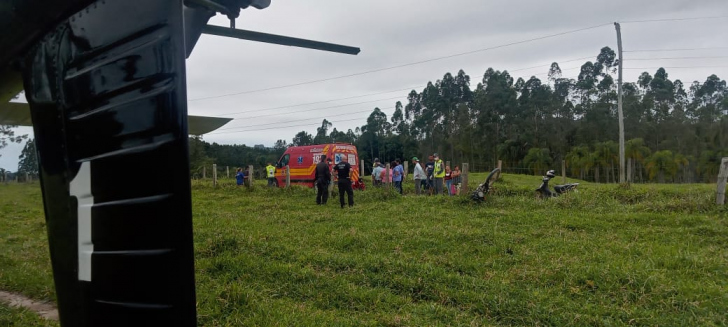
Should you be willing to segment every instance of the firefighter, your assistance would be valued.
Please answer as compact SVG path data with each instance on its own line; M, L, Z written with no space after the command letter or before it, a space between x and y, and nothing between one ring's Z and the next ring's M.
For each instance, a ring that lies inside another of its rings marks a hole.
M344 192L346 192L348 196L348 203L349 207L353 207L354 203L352 183L350 178L351 170L351 166L348 162L347 156L342 156L340 162L334 166L334 170L337 172L340 203L342 210L345 206L344 197Z
M443 180L445 176L446 172L445 165L437 153L434 153L435 166L434 167L434 187L435 195L444 194L443 187Z
M266 167L266 173L269 187L275 187L275 180L276 182L275 175L275 167L270 163L272 162L268 162L268 164Z
M315 171L315 184L317 188L317 192L316 201L317 205L325 205L327 201L329 196L328 191L328 187L331 179L331 175L329 166L326 161L326 156L322 154L320 161L316 166Z

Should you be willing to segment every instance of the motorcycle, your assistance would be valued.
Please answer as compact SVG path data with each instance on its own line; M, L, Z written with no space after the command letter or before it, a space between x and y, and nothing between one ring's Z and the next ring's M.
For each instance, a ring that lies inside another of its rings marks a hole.
M556 176L554 170L548 170L545 177L544 175L543 178L542 183L536 190L538 198L556 197L568 192L573 191L577 191L576 189L580 183L572 183L561 185L554 185L554 191L556 192L551 192L548 185L550 180Z
M471 195L471 199L477 202L481 202L484 201L485 197L492 189L492 185L495 181L496 174L500 172L500 168L496 168L492 170L483 183L479 184L479 186L475 189Z

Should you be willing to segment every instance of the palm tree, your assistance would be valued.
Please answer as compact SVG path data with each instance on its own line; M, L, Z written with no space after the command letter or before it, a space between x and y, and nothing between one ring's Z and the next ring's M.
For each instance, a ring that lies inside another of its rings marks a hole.
M718 176L721 161L721 157L728 156L728 150L723 153L719 151L706 151L702 152L699 160L697 169L699 174L703 176L703 180L713 183L717 182L717 174Z
M675 162L674 156L672 152L668 150L663 150L655 153L646 160L646 168L648 172L650 180L653 180L657 175L659 183L664 183L666 174L671 177L677 174L678 166Z
M574 147L565 157L567 167L570 169L572 174L579 175L579 179L584 179L584 167L582 166L583 162L583 158L587 156L589 152L589 148L583 145Z
M597 167L597 159L596 152L587 152L585 156L582 157L580 161L581 167L582 167L584 172L588 173L592 168ZM599 178L598 172L598 169L596 170L595 171L595 177L594 179L597 183Z
M614 164L619 160L618 153L618 147L616 143L612 141L608 141L595 144L595 154L598 165L603 167L605 171L606 175L606 182L609 182L610 171L612 172L612 176L614 181Z
M633 177L636 172L637 163L644 166L644 160L649 157L651 152L649 148L644 144L644 140L641 138L637 138L629 140L625 143L625 158L632 158L631 163L632 167L631 172L632 176L627 176L629 181L633 181L635 179ZM642 180L641 173L640 169L640 180Z
M530 148L528 153L524 159L524 164L528 166L528 168L533 169L534 174L537 175L541 172L548 170L548 168L552 163L552 158L551 160L549 149L545 148Z
M676 174L678 170L683 172L682 177L682 182L686 182L685 181L687 174L687 169L686 169L689 165L689 160L683 155L679 153L678 153L674 155L673 160L677 169L676 170Z

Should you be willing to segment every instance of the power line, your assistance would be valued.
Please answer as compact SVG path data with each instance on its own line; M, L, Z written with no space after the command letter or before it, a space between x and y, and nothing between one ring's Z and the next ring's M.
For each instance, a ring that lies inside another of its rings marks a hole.
M728 47L706 47L702 48L693 48L671 49L650 49L628 50L623 50L623 52L665 52L682 51L686 51L707 50L713 50L728 49Z
M316 108L282 113L261 115L249 117L246 118L248 119L273 116L283 114L306 112L329 109L376 102L398 99L402 98L402 95L397 97L383 99L340 105L321 108ZM405 90L409 90L417 87L410 87L402 89L357 96L346 98L330 100L308 103L308 104L323 103L346 99L362 97L379 94L390 93ZM328 117L332 117L367 112L371 111L367 109L362 111L350 112L320 117L297 120L298 121L326 119ZM280 121L276 123L258 124L251 126L238 126L219 129L217 130L231 130L251 127L281 124ZM307 104L299 104L297 105L285 106L281 107L246 111L240 113L256 111L270 110L280 108L286 108L305 105ZM549 64L543 64L543 65L517 69L510 71L513 72L536 68L543 67ZM561 61L562 63L571 62L592 58L591 56ZM623 68L626 69L656 69L660 67L642 67L644 68L635 67L633 68ZM580 69L580 66L561 69L563 71ZM700 67L661 67L664 68L702 68ZM534 74L531 76L538 76L547 74L549 73L540 73ZM389 108L379 109L382 110L393 109L394 107ZM714 67L725 67L723 66L711 66ZM716 58L726 58L724 57L713 57ZM577 77L570 77L571 80ZM653 60L647 58L643 60ZM656 60L661 58L652 58ZM630 59L634 61L639 59ZM701 57L692 57L695 58L703 58ZM274 127L277 128L284 128L282 127Z
M671 18L661 19L643 20L625 21L619 22L624 24L633 23L639 23L660 22L681 21L697 20L708 19L717 19L728 18L728 16L709 16L705 17L701 17L683 18Z
M612 23L608 23L557 33L548 35L499 45L491 47L464 52L414 62L366 71L344 75L290 84L271 87L238 92L200 98L189 100L192 101L216 98L239 95L272 90L291 87L351 77L400 68L446 59L462 56L475 53L488 51L526 43L565 35L612 25Z
M301 119L293 121L281 122L268 123L243 126L230 127L226 128L221 128L217 131L224 130L234 130L255 127L262 126L266 126L280 124L284 124L298 121L317 120L327 119L329 117L335 117L360 113L371 112L375 109L369 109L365 110L352 112L348 112L320 117ZM394 109L396 107L379 108L382 110Z
M215 132L209 133L206 135L210 135L215 134L215 135L224 134L237 133L250 132L267 130L278 129L295 127L308 126L316 126L319 124L317 123L310 123L306 124L294 125L282 126L278 126L274 127L257 129L240 131L234 131L222 132L217 133ZM330 123L337 123L357 120L366 119L366 117L360 117L362 118L358 118L343 120L333 121Z
M532 69L539 68L541 68L547 65L550 66L553 62L549 64L544 64L537 66L530 67L526 68L522 68L514 70L508 71L510 72L514 72ZM585 57L573 59L565 61L557 62L558 63L565 63L594 58L594 56L587 56L589 57Z
M404 97L400 96L396 97L384 99L380 99L376 100L357 103L341 105L333 106L329 107L319 108L308 109L296 111L292 111L284 113L277 113L262 115L247 117L245 118L247 119L251 119L255 118L266 117L284 114L298 113L303 112L307 112L321 110L336 108L344 107L353 105L369 103L381 101L400 99Z
M248 110L244 111L224 113L218 115L233 115L245 113L272 110L288 108L317 104L332 102L351 99L366 97L368 96L384 94L409 90L415 89L416 86L412 87L395 90L376 93L367 94L363 95L353 96L345 98L333 99L307 103L290 105L261 109Z
M308 105L332 102L343 100L366 97L369 96L416 89L416 85L411 87L388 91L348 97L307 103L282 106L262 109L247 110L238 112L222 113L217 115L236 115L251 112L255 112L289 108ZM344 107L348 106L389 100L403 98L401 97L393 97L395 98L382 99L334 106L322 108L310 109L299 111L285 112L288 113L294 113L328 109ZM552 64L542 64L542 65L516 69L508 72L524 71L523 70L546 67ZM593 58L593 56L578 58L562 61L559 63L565 63L588 59ZM247 117L248 119L275 115L274 113L269 115ZM577 69L581 67L574 67L570 68L560 69L563 71ZM548 73L537 73L533 76L540 76Z
M728 68L728 66L693 66L675 67L677 66L670 67L666 66L661 67L625 67L622 69L630 69L634 70L639 69L657 69L661 68L668 69L684 69L705 68Z
M684 60L691 59L713 59L724 58L728 58L728 56L697 56L693 57L671 57L649 58L626 58L623 60L628 61L636 61L655 60L681 60L686 59Z

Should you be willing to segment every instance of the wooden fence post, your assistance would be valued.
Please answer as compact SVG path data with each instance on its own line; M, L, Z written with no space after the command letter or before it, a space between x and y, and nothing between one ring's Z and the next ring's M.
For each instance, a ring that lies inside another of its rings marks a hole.
M562 184L565 184L566 182L566 161L564 160L562 160Z
M496 180L500 179L500 177L502 170L502 160L498 160L497 167L499 170L496 176Z
M365 174L365 163L363 159L361 159L360 162L360 177L362 177L363 178Z
M202 177L204 180L206 177L206 166L203 166Z
M627 161L627 165L626 169L627 173L627 182L630 183L632 182L632 166L631 162L632 158L628 158Z
M29 174L29 172L26 172L25 175L25 181L26 183L30 183Z
M461 176L462 181L461 190L461 194L467 194L468 190L468 184L469 164L467 163L463 163L462 166L462 171Z
M408 173L408 162L406 160L403 162L404 168L404 175L402 179L403 184L404 183L407 175Z
M716 203L719 205L724 205L725 201L725 195L726 185L728 177L728 157L723 157L721 162L720 169L718 176L717 187L717 194Z
M390 163L387 163L386 166L385 177L385 181L387 188L391 187L390 178Z
M253 185L254 177L254 167L253 165L249 165L248 167L249 173L249 179L251 187Z
M285 184L286 188L289 188L290 186L290 166L288 165L286 165L285 176Z
M226 166L226 177L228 178L230 177L229 166Z
M217 185L217 168L216 164L213 164L212 171L213 187L216 187Z

